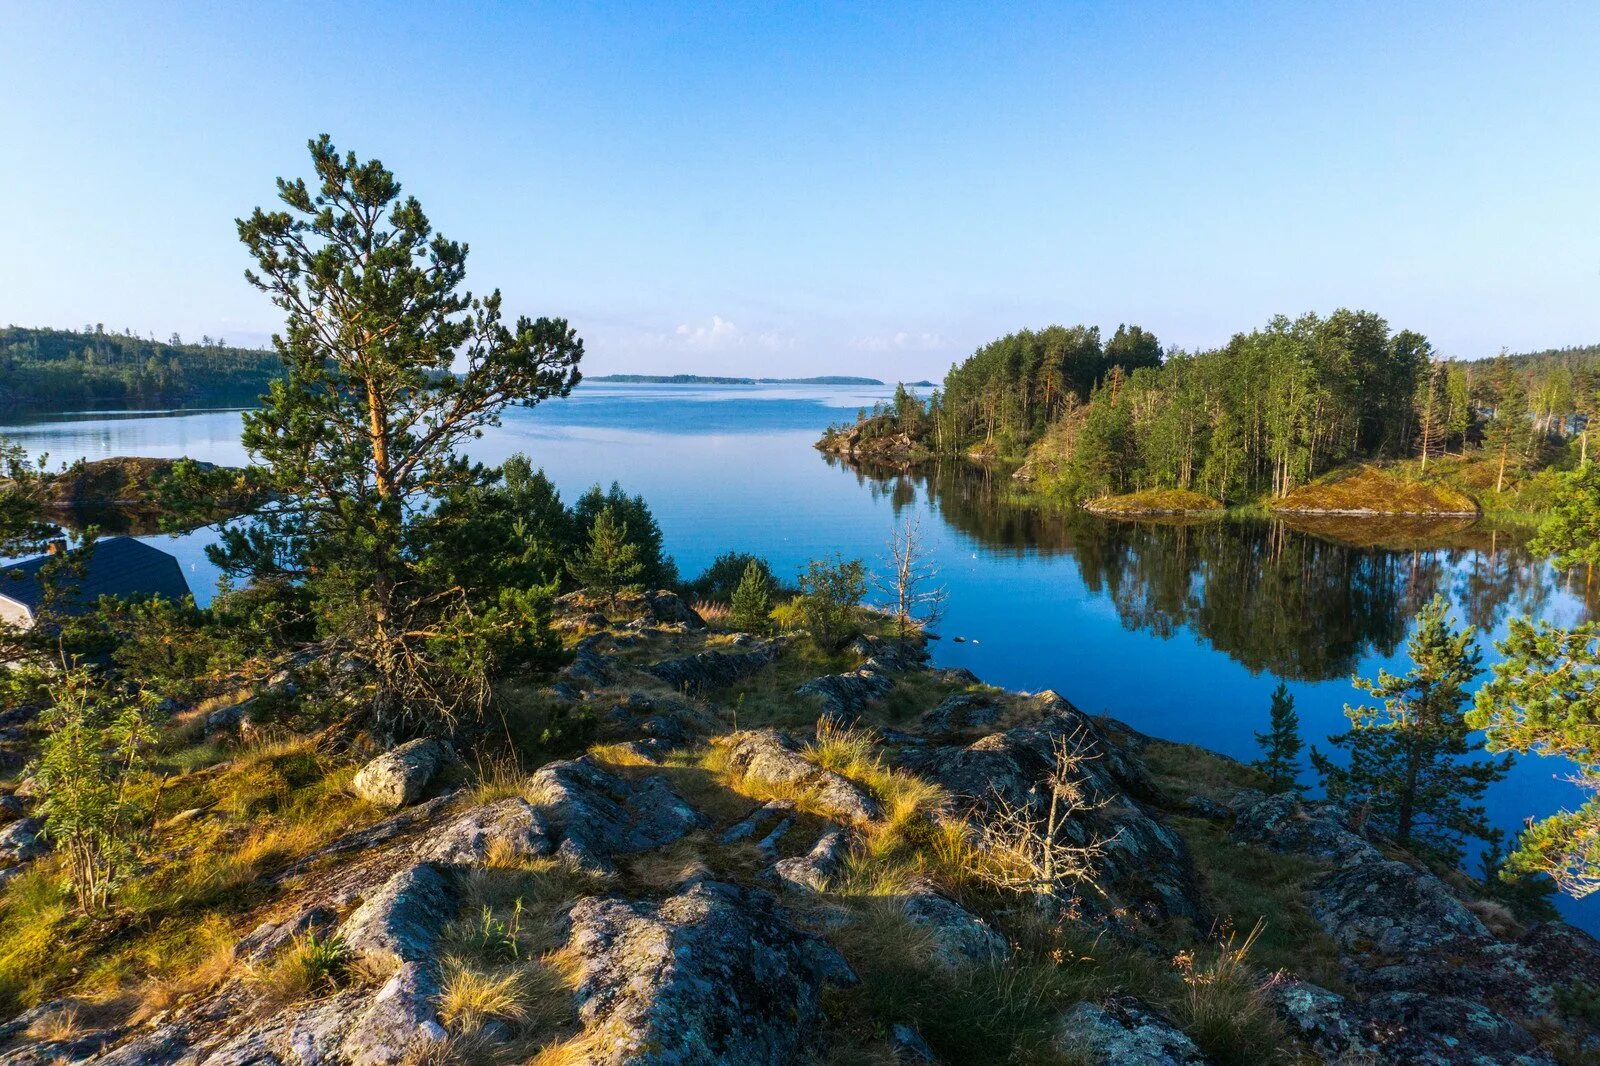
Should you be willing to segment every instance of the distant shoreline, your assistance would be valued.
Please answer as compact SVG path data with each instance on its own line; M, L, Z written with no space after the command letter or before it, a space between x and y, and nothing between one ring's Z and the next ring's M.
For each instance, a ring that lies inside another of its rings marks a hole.
M584 381L629 384L753 385L761 384L884 386L886 382L874 378L854 376L819 376L798 378L745 377L686 374L660 375L631 374L612 374L597 376L586 376ZM906 383L915 387L931 387L932 381Z

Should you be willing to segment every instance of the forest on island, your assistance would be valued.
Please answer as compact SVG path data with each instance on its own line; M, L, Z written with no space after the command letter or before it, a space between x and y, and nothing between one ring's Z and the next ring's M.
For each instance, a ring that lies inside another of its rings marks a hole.
M1587 455L1587 425L1600 400L1600 347L1573 348L1466 361L1443 358L1420 332L1394 329L1375 313L1340 309L1329 315L1280 316L1214 350L1162 349L1153 333L1125 324L1103 343L1098 328L1081 325L1015 333L990 343L947 373L943 386L921 401L902 388L893 401L861 414L853 431L866 440L909 434L929 453L1023 463L1023 475L1040 493L1078 499L1163 488L1191 490L1231 503L1278 496L1352 463L1413 460L1420 475L1441 458L1478 461L1480 480L1498 494L1518 479L1548 467L1569 468Z
M228 346L224 338L203 337L199 343L185 343L176 332L165 342L132 333L107 331L103 325L86 325L79 331L12 326L0 328L0 407L59 408L113 404L139 406L179 402L216 405L253 404L274 379L282 376L281 362L273 352Z

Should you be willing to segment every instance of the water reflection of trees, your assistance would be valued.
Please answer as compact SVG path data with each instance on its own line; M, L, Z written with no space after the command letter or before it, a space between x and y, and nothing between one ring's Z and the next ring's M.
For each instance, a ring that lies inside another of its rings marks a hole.
M1008 498L1007 478L959 466L936 466L911 472L850 470L867 489L899 510L923 495L943 521L990 552L1012 555L1071 555L1088 590L1109 599L1124 627L1169 636L1185 628L1250 669L1302 681L1347 677L1371 651L1390 656L1400 647L1415 611L1437 592L1452 597L1469 623L1491 632L1511 614L1541 614L1549 607L1561 578L1525 552L1517 536L1468 523L1440 525L1287 524L1281 521L1217 519L1187 523L1111 521L1071 510L1020 506Z

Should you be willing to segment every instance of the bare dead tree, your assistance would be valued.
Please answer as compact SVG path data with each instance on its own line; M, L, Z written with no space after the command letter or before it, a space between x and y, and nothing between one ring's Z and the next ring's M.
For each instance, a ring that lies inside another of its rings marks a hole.
M1095 884L1096 870L1106 847L1112 840L1093 835L1085 842L1075 842L1066 827L1073 819L1105 806L1108 800L1092 796L1082 765L1096 756L1087 751L1081 731L1054 741L1051 771L1033 791L1045 790L1044 802L1035 797L1018 804L994 793L987 813L974 821L983 860L978 867L978 877L989 885L1008 891L1053 897L1065 884Z
M888 573L874 579L878 589L891 600L899 640L904 641L913 628L933 627L943 616L948 597L946 588L938 583L939 569L932 559L923 536L919 519L912 516L894 529L887 544Z

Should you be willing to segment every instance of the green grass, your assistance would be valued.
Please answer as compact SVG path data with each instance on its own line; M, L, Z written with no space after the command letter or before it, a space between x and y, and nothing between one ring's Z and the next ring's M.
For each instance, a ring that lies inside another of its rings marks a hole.
M1156 488L1120 495L1098 497L1082 505L1091 512L1115 515L1221 513L1225 510L1224 505L1213 498L1197 492L1173 488Z

